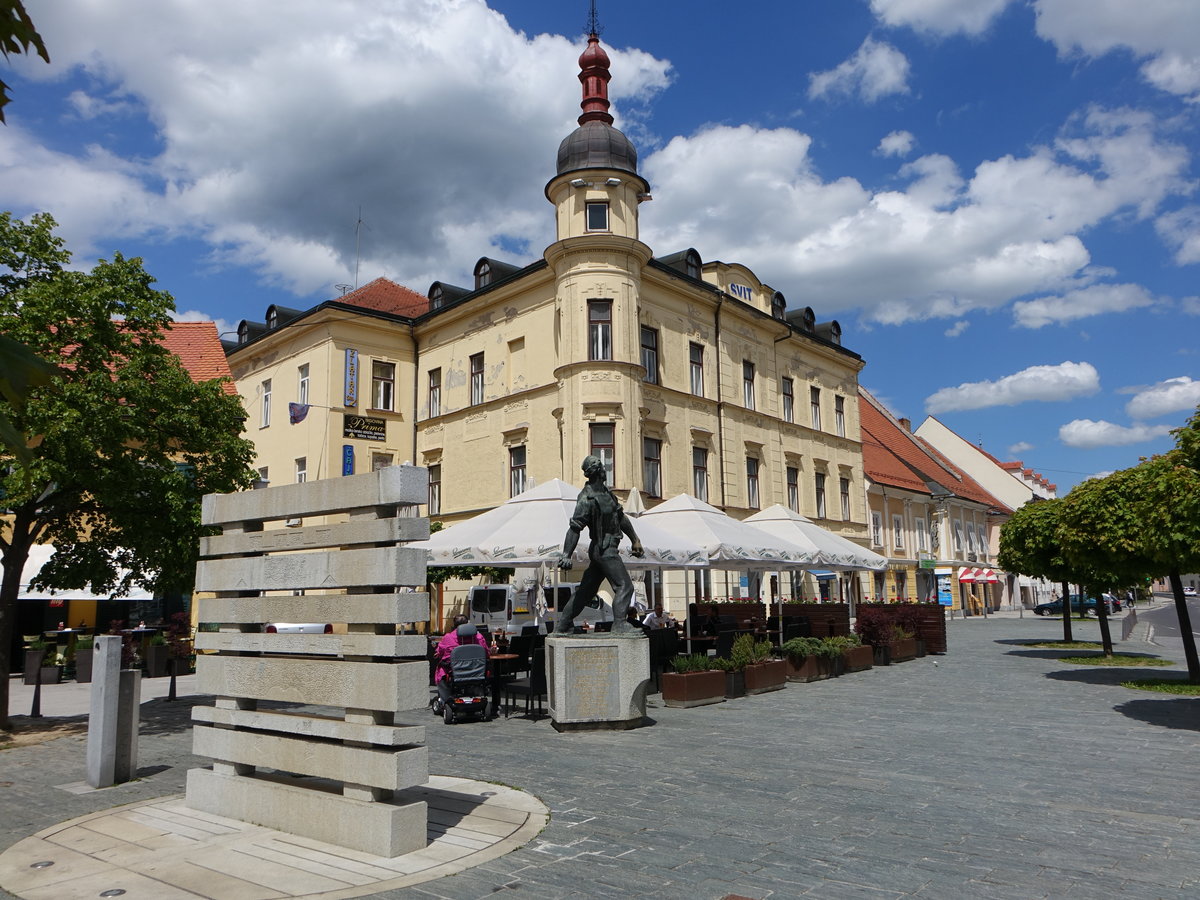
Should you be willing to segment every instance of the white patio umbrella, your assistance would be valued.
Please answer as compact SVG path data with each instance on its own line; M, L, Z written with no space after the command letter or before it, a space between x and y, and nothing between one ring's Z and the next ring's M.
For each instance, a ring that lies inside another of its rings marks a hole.
M806 517L780 504L776 504L748 517L745 521L781 539L797 545L813 556L813 565L806 564L805 568L822 568L834 570L884 570L887 566L887 558L861 546L816 524Z
M415 542L407 546L427 550L427 564L441 566L493 565L511 567L557 562L580 489L558 479L551 479L490 510L434 534L426 541ZM631 567L700 567L707 564L706 551L694 541L639 519L634 526L645 551L645 558L632 557L627 539L620 546L620 557ZM586 565L589 536L585 528L573 556L576 563Z
M692 540L703 547L711 564L729 563L728 568L740 569L745 568L761 569L815 564L816 558L801 546L731 517L707 503L687 494L680 494L645 512L638 519L637 528L652 524L674 535Z
M754 526L733 518L707 503L687 494L680 494L644 513L638 519L638 527L652 523L677 535L686 536L703 545L711 564L720 568L739 569L775 569L813 564L814 559L799 546L781 539ZM692 617L689 613L686 621L688 648L691 653Z

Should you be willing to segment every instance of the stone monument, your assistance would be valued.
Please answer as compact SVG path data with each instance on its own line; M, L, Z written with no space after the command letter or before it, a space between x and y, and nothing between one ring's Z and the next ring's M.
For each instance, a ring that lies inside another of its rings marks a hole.
M215 706L194 708L194 753L214 759L212 768L188 771L187 802L190 807L381 856L394 857L426 846L426 803L405 798L403 791L429 780L424 727L396 723L397 712L424 709L428 700L425 636L397 634L397 623L427 620L428 594L410 589L425 584L425 552L401 544L429 537L428 520L399 513L427 499L427 471L400 465L365 474L203 498L203 523L222 527L221 535L203 539L195 589L212 595L198 599L200 622L220 624L220 631L196 634L198 692L216 695ZM284 633L264 633L265 624L272 623L347 623L345 633ZM281 701L329 708L317 713L259 708L259 701ZM303 526L303 517L346 519Z
M589 532L589 564L570 600L559 612L554 635L547 639L547 677L551 721L556 730L618 730L638 727L644 723L649 675L649 643L640 629L627 623L627 612L635 589L618 551L622 535L630 537L633 556L643 556L642 546L628 517L605 482L605 468L599 457L587 456L581 465L588 482L579 494L564 542L559 568L570 569L581 531L586 527ZM614 591L612 632L574 635L573 620L607 579Z

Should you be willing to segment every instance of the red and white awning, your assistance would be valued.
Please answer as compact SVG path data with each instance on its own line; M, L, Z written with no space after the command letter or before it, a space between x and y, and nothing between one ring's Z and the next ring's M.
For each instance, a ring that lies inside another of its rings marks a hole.
M958 581L961 583L971 583L976 581L976 574L977 570L972 568L963 568L958 575Z
M985 583L996 584L1001 582L1001 579L995 571L989 568L976 570L976 583Z

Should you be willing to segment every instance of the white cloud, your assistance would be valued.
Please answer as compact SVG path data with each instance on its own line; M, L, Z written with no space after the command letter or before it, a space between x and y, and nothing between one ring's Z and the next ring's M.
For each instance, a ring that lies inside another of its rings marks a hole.
M1186 314L1195 315L1200 315L1200 296L1190 296L1181 299L1180 304L1182 309Z
M1018 302L1013 305L1014 319L1017 325L1029 328L1040 328L1048 324L1063 323L1106 313L1121 312L1152 305L1155 301L1142 286L1131 284L1096 284L1058 296L1051 296Z
M960 384L956 387L940 389L925 400L926 413L933 414L979 409L997 406L1011 406L1033 401L1058 402L1096 393L1100 387L1098 371L1089 363L1066 362L1053 366L1034 366L996 380Z
M867 37L855 53L832 70L810 74L809 98L820 98L832 95L851 96L858 94L865 102L872 103L885 96L898 93L905 94L909 93L907 82L910 66L904 54L889 44Z
M876 150L877 155L888 157L893 156L907 156L915 146L915 137L909 131L892 131L881 140Z
M1076 419L1060 427L1059 438L1066 445L1080 449L1091 449L1109 446L1122 446L1146 442L1168 435L1171 430L1171 426L1150 426L1139 424L1131 426L1122 426L1104 420Z
M171 316L174 321L183 322L200 322L213 321L216 326L218 334L222 339L229 340L234 338L238 324L221 318L214 318L210 314L198 310L174 311Z
M1126 412L1132 419L1145 420L1180 411L1194 411L1200 404L1200 383L1187 376L1181 376L1165 380L1139 392L1126 404Z
M969 328L970 324L967 320L959 320L949 328L945 330L944 335L948 338L954 338L960 336Z
M1019 441L1008 448L1007 452L1009 456L1015 459L1030 450L1035 449L1035 445L1024 441Z
M946 35L958 32L975 35L983 31L1011 0L871 0L871 9L881 22L893 27L908 26L918 30Z
M1054 43L1061 55L1077 53L1095 57L1123 47L1145 61L1141 72L1152 84L1165 91L1195 100L1200 93L1200 5L1192 0L1077 0L1035 0L1039 36Z
M1183 265L1200 262L1200 206L1190 205L1180 209L1160 216L1155 223L1157 231L1166 244L1174 249L1175 260L1178 264Z
M75 156L44 147L14 127L0 129L0 195L13 211L53 210L71 247L88 248L124 235L184 234L212 245L214 260L252 265L264 279L301 294L324 291L353 275L357 211L370 227L362 234L363 271L389 274L421 291L436 278L461 283L482 254L526 262L553 240L553 220L538 189L552 171L555 146L575 125L580 96L577 39L519 33L481 0L378 0L329 4L326 0L273 0L221 5L219 14L204 4L82 0L39 10L36 20L54 61L20 69L30 79L53 79L81 67L88 74L88 91L72 98L73 109L118 133L131 125L153 131L161 152L133 167L120 165L98 148ZM618 118L669 83L668 64L643 52L607 48L614 74L610 92ZM527 247L522 259L505 247Z
M907 182L897 189L872 191L850 177L823 182L809 159L810 137L794 130L715 127L681 138L645 158L644 171L655 188L655 202L642 211L642 228L649 243L665 252L688 246L743 262L786 294L791 305L811 305L830 312L860 307L866 321L896 323L938 317L961 317L971 310L995 308L1023 295L1065 294L1092 283L1099 275L1079 234L1117 216L1151 216L1164 199L1189 191L1187 149L1161 136L1154 118L1133 111L1093 109L1067 123L1059 139L1022 157L1008 156L982 162L965 178L948 157L932 154L904 163L896 174Z

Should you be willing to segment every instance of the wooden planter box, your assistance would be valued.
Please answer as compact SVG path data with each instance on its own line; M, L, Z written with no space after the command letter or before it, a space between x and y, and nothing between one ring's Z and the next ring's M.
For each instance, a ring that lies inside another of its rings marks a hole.
M680 673L668 672L661 675L661 694L666 707L687 708L725 701L725 673L720 671L706 671L704 672Z
M759 694L782 689L787 685L787 672L786 663L782 660L770 660L762 663L747 666L744 673L745 683L745 690L747 694Z
M77 683L90 683L92 679L92 674L94 649L82 649L76 650L75 657L75 679Z
M873 666L886 666L891 664L891 648L886 645L873 646L871 645L864 645L871 647L873 655Z
M722 673L725 679L725 697L729 699L744 697L746 693L745 674L742 670L735 672L726 672Z
M808 656L798 659L786 656L783 661L785 665L787 680L804 683L831 678L837 674L833 662L829 657L817 656Z
M170 658L170 646L164 645L150 645L145 648L145 660L147 677L152 678L164 677L168 675L168 662Z
M44 657L48 655L48 651L34 650L25 650L24 685L35 685L38 680L38 671L40 667L42 684L56 684L60 682L61 670L58 666L44 664Z
M843 651L842 660L845 672L857 672L872 668L874 655L873 650L869 645L860 645L860 646L848 648Z
M913 638L899 640L894 642L891 648L891 660L893 663L911 660L916 658L917 654L917 641Z

